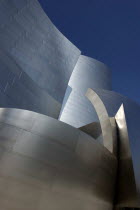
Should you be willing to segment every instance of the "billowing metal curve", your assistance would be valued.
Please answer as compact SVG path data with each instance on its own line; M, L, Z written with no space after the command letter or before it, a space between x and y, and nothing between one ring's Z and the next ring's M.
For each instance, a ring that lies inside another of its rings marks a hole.
M45 13L37 0L29 0L31 1L23 0L5 0L0 2L0 99L0 107L19 108L33 111L53 117L58 118L65 93L70 76L81 53L79 49L70 42L53 24Z

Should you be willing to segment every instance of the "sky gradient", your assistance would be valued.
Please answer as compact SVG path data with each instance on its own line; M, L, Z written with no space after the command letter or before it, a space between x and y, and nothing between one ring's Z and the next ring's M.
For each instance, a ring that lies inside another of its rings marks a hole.
M44 10L55 25L62 33L82 51L82 54L89 56L107 64L110 68L112 72L113 86L113 90L127 96L132 99L140 103L140 0L39 0Z

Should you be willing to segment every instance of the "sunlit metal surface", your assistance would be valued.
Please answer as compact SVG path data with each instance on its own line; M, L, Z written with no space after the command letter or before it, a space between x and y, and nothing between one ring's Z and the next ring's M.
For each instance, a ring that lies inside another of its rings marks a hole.
M132 162L134 171L133 173L131 165L131 159L130 162L126 154L126 158L127 157L124 162L124 164L122 160L122 164L127 165L128 163L128 169L126 166L126 171L130 169L131 169L130 174L133 175L134 172L134 174L136 187L137 191L136 190L137 193L135 198L137 197L138 202L136 202L136 206L133 206L134 207L140 207L139 203L140 197L140 155L139 151L140 145L139 141L140 137L139 129L140 121L139 123L140 115L140 105L132 101L126 97L112 91L102 90L97 89L95 90L94 90L98 95L104 104L107 111L109 115L109 117L111 117L115 116L121 105L122 103L124 107L124 109L126 122L129 140L130 150L132 158ZM125 199L123 197L123 195L117 205L125 203L125 200L121 200L121 199ZM128 207L132 207L132 204L131 200L127 203ZM132 180L130 180L130 186L132 186L133 182L133 176L131 176ZM122 125L123 126L125 125L124 124L119 124L120 130ZM125 174L125 176L129 176L129 174ZM128 199L127 198L128 193L125 198ZM130 189L128 184L128 188ZM134 199L132 196L132 200ZM126 150L128 147L127 145ZM130 188L134 189L133 187ZM124 173L124 171L121 172Z
M77 62L70 78L69 85L72 89L81 90L84 92L88 91L87 90L87 88L98 88L102 89L111 90L112 88L111 72L109 68L103 63L95 59L82 55L81 54Z
M58 30L52 23L43 10L37 0L0 0L0 107L5 107L0 109L0 209L5 210L102 210L122 209L127 207L140 208L140 127L140 106L127 98L117 93L111 91L111 74L109 68L102 63L94 59L81 55L81 51L76 47L64 36Z
M68 85L62 107L60 116L60 120L69 124L75 127L81 127L94 121L98 121L98 118L95 111L93 111L93 107L85 96L85 94L88 88L93 88L91 89L98 88L111 90L111 76L110 69L104 64L92 58L81 55L74 69Z
M80 50L76 47L64 36L57 29L52 23L43 10L37 0L0 0L0 49L5 51L9 59L13 60L18 65L20 70L20 74L25 73L34 81L36 85L45 90L49 97L45 100L49 100L51 97L61 104L62 103L66 88L72 72L78 59L80 54ZM7 76L2 72L6 69L2 67L2 62L5 58L1 58L1 64L0 62L1 69L0 73L3 81L4 75L6 81L4 81L2 89L4 95L6 95L4 91L9 83ZM17 75L10 73L14 85L14 80L13 78ZM53 103L53 100L50 100L50 103ZM52 104L53 107L56 103L54 101L54 105ZM0 80L0 85L2 83ZM20 94L22 94L19 89ZM11 68L12 71L12 65Z
M88 89L86 93L86 96L90 101L94 107L97 113L99 120L102 132L103 139L103 143L106 148L111 152L113 153L114 152L113 143L113 139L111 123L106 109L102 101L98 95L97 96L96 92L91 89Z
M139 179L140 175L140 165L139 146L140 148L139 142L140 136L139 131L139 127L140 121L139 123L140 113L140 106L126 97L112 91L102 90L95 90L96 93L102 101L109 116L110 117L115 116L116 111L117 113L115 118L117 123L119 137L116 136L115 125L114 119L110 118L111 125L113 130L113 138L115 145L117 152L117 145L119 145L118 151L119 165L118 171L118 175L117 192L116 190L117 196L116 205L119 207L140 207L140 200L139 202L140 194L140 183ZM98 111L98 116L102 115L103 109L100 114ZM97 109L101 109L98 104ZM124 105L119 108L122 103ZM94 106L97 104L93 102ZM117 112L118 108L120 110ZM124 113L125 110L125 115Z
M6 209L11 210L15 209L36 210L42 210L51 209L56 210L60 209L75 210L88 210L92 209L105 210L111 210L113 201L116 167L116 159L110 152L91 137L79 130L61 122L49 117L24 110L8 109L0 109L0 192L0 203L1 209Z
M61 104L58 102L45 91L38 86L25 72L23 72L21 67L10 57L4 52L0 49L0 106L3 107L7 107L24 109L29 110L48 115L49 116L56 118L58 118L61 107Z

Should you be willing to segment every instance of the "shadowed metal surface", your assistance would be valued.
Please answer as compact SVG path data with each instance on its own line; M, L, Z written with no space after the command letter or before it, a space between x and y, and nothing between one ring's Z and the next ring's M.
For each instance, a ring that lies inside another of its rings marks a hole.
M102 131L101 127L100 122L94 122L92 123L91 123L79 128L79 129L93 137L95 139L103 145L103 140ZM118 145L117 132L116 122L115 118L111 117L113 118L110 118L111 127L112 131L113 143L113 152L116 157L117 155L117 143Z
M101 134L102 136L102 132L101 127L99 122L94 122L92 123L79 128L81 130L86 133L90 135L95 139L97 139Z
M118 137L117 133L118 135L117 131L117 127L115 117L110 117L110 121L112 130L113 144L113 152L116 157L118 154L117 155L118 151Z
M110 152L114 153L113 138L112 133L112 129L109 117L106 109L102 101L98 95L93 90L89 88L86 93L86 96L90 101L94 107L97 113L101 127L103 139L103 144Z
M91 137L81 131L54 119L36 113L23 110L9 109L2 108L4 109L0 109L0 186L0 201L2 209L11 210L15 209L38 210L43 210L50 209L56 210L60 209L75 210L88 210L92 209L105 210L111 210L112 206L114 190L113 191L116 169L116 159L110 152Z
M8 56L15 61L19 65L20 69L28 75L38 86L42 88L52 97L60 103L62 103L65 92L69 79L80 54L80 50L77 48L59 32L49 19L41 7L37 0L0 0L0 46L1 50L4 49Z
M138 201L136 185L134 175L133 165L132 161L132 157L131 153L129 140L127 126L125 117L124 108L122 104L121 106L117 113L115 117L118 129L118 137L119 145L118 143L119 148L118 149L119 154L118 161L119 159L118 168L118 176L117 191L117 195L116 202L118 207L140 207L140 203Z
M140 117L140 106L126 97L112 91L102 90L98 89L94 90L98 95L102 101L110 117L117 116L115 117L117 124L119 137L116 139L115 124L113 118L110 118L113 131L113 135L117 141L119 140L118 156L119 160L118 179L117 199L116 204L119 207L140 207L140 155L139 151L140 145L139 139L140 139L139 127L140 123L139 121ZM120 105L123 103L123 106ZM116 116L117 110L118 112Z
M58 118L61 107L61 104L59 103L45 91L38 86L20 67L14 60L5 53L4 52L0 50L0 106L3 107L7 107L24 109L29 110L48 115L49 116L56 118Z
M89 101L86 99L85 94L88 88L100 88L111 89L111 74L107 66L104 64L92 58L81 55L79 58L77 63L74 69L69 82L63 102L61 113L59 118L60 120L78 128L95 121L98 121L98 118L96 114L92 110L93 108ZM89 107L88 109L86 108Z
M107 111L109 115L109 117L115 116L121 105L122 103L124 107L125 117L127 128L129 141L131 156L132 154L132 162L134 171L134 173L136 188L137 195L136 196L138 200L138 202L136 202L136 208L138 204L139 206L140 194L140 155L139 151L140 145L140 140L139 142L140 136L139 128L140 122L140 105L132 101L126 97L112 91L102 90L97 89L93 91L95 91L103 102ZM132 170L131 164L131 160L130 163L126 154L126 161L124 164L128 165L128 169L128 171L130 167ZM129 202L127 203L128 207L132 207L130 202L130 206L129 206ZM133 174L133 172L131 171L130 172L132 176ZM132 182L130 185L130 187L133 182L133 180L131 180ZM125 201L121 200L121 204L122 203ZM126 171L127 169L127 168L125 169ZM124 175L127 176L127 174ZM119 201L118 204L119 206Z

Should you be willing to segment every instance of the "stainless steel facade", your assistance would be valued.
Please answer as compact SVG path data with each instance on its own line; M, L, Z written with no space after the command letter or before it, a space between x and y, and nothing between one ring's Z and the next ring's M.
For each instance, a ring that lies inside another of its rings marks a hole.
M121 105L121 106L115 117L118 128L118 133L120 141L119 142L119 157L118 176L118 186L117 184L118 194L116 200L116 202L120 208L122 206L127 206L131 207L139 205L139 203L137 193L135 178L133 165L132 156L131 152L129 139L127 126L124 109L123 105ZM129 186L128 184L129 182Z
M112 91L102 90L94 90L104 105L109 117L115 116L116 121L116 125L118 132L118 136L117 141L119 141L118 146L118 160L119 164L118 175L118 192L117 197L116 206L121 207L140 207L140 155L139 151L140 145L139 141L140 137L139 129L140 121L139 123L140 113L140 105L132 101L126 97ZM101 110L100 103L97 104ZM103 135L103 128L102 133ZM107 133L107 128L106 131Z
M55 118L58 118L61 107L61 104L59 103L44 90L39 87L21 68L15 61L4 52L0 50L0 106L3 107L19 108L22 109L30 110L51 116Z
M42 93L42 97L51 104L52 108L56 106L56 101L60 109L68 82L74 67L78 59L80 54L80 50L73 45L69 40L63 36L51 22L47 16L42 9L40 5L37 0L0 0L0 49L18 66L20 75L25 73L35 82L28 82L33 90L36 84L36 89L40 89L40 96ZM3 85L2 90L4 95L7 95L4 91L7 87L11 89L8 78ZM52 110L50 114L49 113L49 106L47 112L45 113L41 106L38 110L41 113L47 114L55 117L57 115L52 115ZM18 108L23 107L25 110L27 107L23 105L27 100L22 99ZM9 78L3 73L6 67L1 65L1 72L2 77ZM11 74L11 81L14 86L14 78L16 76L9 72L6 74ZM26 93L25 87L19 89L19 94L22 95L25 89ZM10 71L14 71L14 67L10 67ZM37 92L35 89L33 92L34 96ZM0 58L3 60L0 62L3 62L4 58ZM22 81L18 82L22 85ZM45 97L44 91L47 93ZM27 88L28 93L30 89ZM56 112L55 107L53 111ZM11 93L14 90L10 90ZM13 92L12 94L17 94ZM35 110L34 108L30 110ZM6 62L8 63L8 59Z
M75 210L79 209L82 210L87 210L97 209L101 210L103 209L107 210L112 209L116 169L117 160L110 152L91 137L81 131L55 119L29 111L3 108L4 109L0 109L0 154L0 205L1 209L15 209L38 210L42 210L51 209L56 210L60 209Z
M111 90L111 74L108 67L104 64L96 60L86 56L81 55L75 67L69 82L66 92L62 107L61 112L59 119L62 121L67 123L75 127L81 127L87 124L91 123L96 120L97 122L98 118L95 111L93 115L93 107L85 96L85 94L88 88L99 88L103 89Z
M0 3L0 209L5 210L102 210L110 210L127 208L140 208L140 134L139 130L140 120L140 105L117 93L111 91L111 73L107 66L96 60L80 54L82 52L76 47L59 32L44 12L37 0L1 0Z
M102 132L103 140L103 144L110 152L114 153L113 144L113 138L112 127L109 116L105 107L102 101L98 95L91 89L88 89L87 93L86 94L87 97L90 101L94 107L98 116Z
M87 91L87 87L92 88L97 88L110 90L112 89L111 72L107 66L103 63L98 61L95 59L82 55L81 54L77 62L70 78L69 85L72 89L81 90L84 92ZM84 78L83 80L81 79Z
M139 105L125 97L121 95L114 92L106 91L102 92L102 94L100 90L98 93L100 97L104 103L108 111L109 115L113 115L116 110L119 106L123 104L124 108L125 117L127 129L128 136L128 140L125 140L126 138L126 134L123 138L125 139L122 141L127 141L129 142L130 152L131 155L127 155L129 154L127 143L125 149L128 153L123 153L123 159L125 156L125 161L124 165L128 167L128 168L132 170L131 174L135 173L134 174L135 180L136 192L137 196L136 197L134 197L138 199L136 203L135 202L136 208L140 206L139 198L140 199L140 173L140 159L139 146L140 148L139 142L140 136L139 129L140 121L139 123L140 113L140 105ZM130 200L129 195L129 197L125 197L125 202L129 202ZM131 193L131 197L133 192L129 187L129 189ZM128 190L126 189L125 188L126 195L128 194ZM132 155L132 159L131 158ZM132 160L132 164L131 163Z

